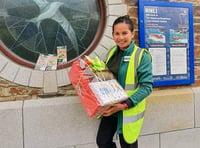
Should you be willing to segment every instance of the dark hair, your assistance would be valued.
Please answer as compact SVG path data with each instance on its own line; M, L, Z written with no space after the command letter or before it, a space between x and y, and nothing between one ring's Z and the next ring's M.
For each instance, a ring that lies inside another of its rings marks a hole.
M128 15L124 15L126 16L121 16L117 18L114 22L112 28L113 33L114 31L114 26L120 23L124 23L129 25L129 28L132 33L134 29L132 20L130 18Z

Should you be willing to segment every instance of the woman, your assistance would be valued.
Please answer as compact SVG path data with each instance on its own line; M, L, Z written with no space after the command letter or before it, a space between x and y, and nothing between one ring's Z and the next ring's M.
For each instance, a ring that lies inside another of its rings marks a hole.
M129 17L130 16L121 16L114 21L112 29L112 35L116 45L114 48L112 48L108 55L107 62L107 66L114 75L117 80L127 93L129 98L124 102L113 104L111 108L103 112L103 116L100 123L97 135L97 144L99 148L116 148L116 145L113 141L113 137L116 131L119 135L119 137L121 148L138 148L138 144L137 139L140 133L140 129L141 129L144 118L145 104L145 99L152 91L152 70L151 57L148 51L140 48L135 45L132 41L134 34L133 23Z

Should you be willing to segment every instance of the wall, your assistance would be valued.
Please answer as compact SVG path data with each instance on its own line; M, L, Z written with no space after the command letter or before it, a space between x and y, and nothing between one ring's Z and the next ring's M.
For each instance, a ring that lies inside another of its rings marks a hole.
M96 118L91 119L87 117L82 105L77 97L55 97L57 98L6 102L0 103L0 128L1 132L0 137L0 148L97 148L95 143L96 133L99 122ZM139 138L139 148L199 148L200 140L200 102L199 98L200 94L200 87L196 87L194 88L169 89L167 90L155 90L147 99L147 109L145 115L145 120L141 135ZM118 142L118 138L114 140Z

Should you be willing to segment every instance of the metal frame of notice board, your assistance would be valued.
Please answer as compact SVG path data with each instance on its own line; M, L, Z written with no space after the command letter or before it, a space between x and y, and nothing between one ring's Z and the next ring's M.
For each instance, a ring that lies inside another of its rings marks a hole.
M154 87L160 86L181 85L190 84L194 83L194 55L193 22L193 8L192 4L188 3L167 2L155 1L139 1L139 39L140 47L145 48L149 50L152 56L153 73Z

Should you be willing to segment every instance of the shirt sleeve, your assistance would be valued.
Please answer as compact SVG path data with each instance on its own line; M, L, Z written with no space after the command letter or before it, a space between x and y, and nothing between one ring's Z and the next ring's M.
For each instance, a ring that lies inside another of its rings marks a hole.
M141 62L137 69L138 81L138 90L131 96L129 98L126 102L129 108L133 106L135 106L139 103L149 95L151 94L153 87L152 64L150 57L145 51L141 60Z

